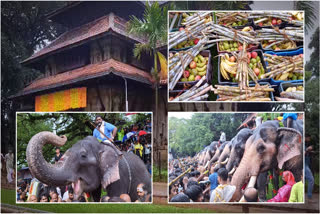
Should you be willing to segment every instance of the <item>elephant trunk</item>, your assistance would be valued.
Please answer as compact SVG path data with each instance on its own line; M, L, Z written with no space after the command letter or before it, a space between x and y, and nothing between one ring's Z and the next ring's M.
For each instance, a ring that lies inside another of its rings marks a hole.
M70 167L69 170L66 166L66 161L60 161L56 164L51 164L46 161L43 156L42 151L43 146L47 144L51 144L55 146L63 146L67 140L65 136L60 137L50 132L45 131L37 134L32 137L28 144L26 152L27 160L29 168L33 176L34 176L40 181L48 185L60 186L68 184L72 180L69 180L71 176ZM64 154L63 158L66 156Z
M248 181L251 176L256 176L256 173L252 173L252 170L249 165L248 158L244 156L241 161L238 168L237 168L232 177L231 184L232 185L236 186L236 190L232 198L233 201L239 201L241 197L241 189L247 180ZM250 184L251 186L254 180L253 181L252 179ZM256 182L254 182L253 187L255 183Z

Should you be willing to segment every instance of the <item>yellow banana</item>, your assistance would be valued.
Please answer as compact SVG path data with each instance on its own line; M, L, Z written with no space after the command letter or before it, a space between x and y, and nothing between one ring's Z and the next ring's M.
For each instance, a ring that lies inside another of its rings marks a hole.
M223 66L221 64L220 66L220 70L223 77L225 79L229 80L229 77L226 71L225 71Z
M200 59L202 63L205 62L205 58L201 55L198 55L199 61Z
M198 72L202 72L206 70L207 66L206 65L202 67L198 67L196 68Z
M202 66L206 65L206 61L202 63L197 63L197 67L204 67Z

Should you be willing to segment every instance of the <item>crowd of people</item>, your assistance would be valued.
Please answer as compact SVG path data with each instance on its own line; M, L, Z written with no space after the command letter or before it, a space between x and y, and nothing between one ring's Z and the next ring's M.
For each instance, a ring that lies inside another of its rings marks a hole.
M231 199L237 187L231 185L228 176L228 172L225 168L221 168L216 171L214 164L209 171L205 170L204 166L199 165L197 161L193 161L191 157L183 158L180 162L176 159L170 164L169 181L170 179L169 192L169 202L230 202ZM303 176L296 182L293 175L290 171L283 171L282 178L285 184L279 189L274 197L268 200L268 202L303 202L304 194ZM243 197L240 202L259 202L257 189L253 187L248 188L243 188ZM183 171L184 167L188 167L192 170L187 171Z
M92 199L89 193L83 193L79 196L75 195L73 186L72 184L64 187L58 187L50 186L40 183L37 179L33 179L30 184L25 181L21 181L18 185L16 198L17 202L34 202L32 203L41 202L54 202L58 203L69 202L91 202ZM142 183L137 186L137 191L138 199L134 202L151 202L151 191ZM106 192L102 192L100 202L133 202L128 194L122 194L118 197L109 197Z

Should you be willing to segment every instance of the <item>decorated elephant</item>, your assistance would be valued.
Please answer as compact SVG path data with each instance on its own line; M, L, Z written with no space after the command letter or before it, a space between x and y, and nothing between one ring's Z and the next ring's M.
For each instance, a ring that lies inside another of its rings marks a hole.
M240 130L234 138L233 146L230 152L229 159L226 165L226 169L227 169L230 175L232 175L239 164L241 160L245 149L245 145L248 138L252 135L253 131L252 130L247 128L244 128Z
M59 161L55 164L51 164L46 161L42 154L42 149L45 144L51 144L57 146L61 146L65 144L68 139L64 136L60 137L50 132L44 131L33 136L29 142L26 153L28 165L31 172L38 180L48 185L57 186L63 186L74 182L74 191L76 198L83 192L89 192L92 194L94 201L99 201L101 190L101 186L105 189L110 197L115 197L125 193L130 195L132 201L136 201L138 197L136 189L138 184L144 183L148 189L151 189L151 178L142 160L137 156L131 153L121 153L114 145L110 144L106 145L99 142L96 138L89 136L79 141L66 151Z
M232 200L238 202L241 197L241 188L247 181L248 183L247 187L254 187L259 174L265 172L274 167L278 167L280 169L284 169L289 170L294 173L300 171L301 173L303 167L302 154L302 137L299 131L291 128L279 128L279 124L278 121L266 121L254 130L253 135L249 137L245 145L244 153L239 165L232 178L231 185L236 186L236 190Z

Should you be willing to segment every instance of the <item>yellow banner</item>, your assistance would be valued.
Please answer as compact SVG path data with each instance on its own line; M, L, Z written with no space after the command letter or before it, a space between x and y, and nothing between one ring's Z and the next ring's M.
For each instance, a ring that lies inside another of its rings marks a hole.
M86 87L83 87L79 88L75 88L67 90L52 93L38 96L36 96L35 103L35 111L38 112L52 112L68 110L68 109L85 108L87 103L87 89Z

